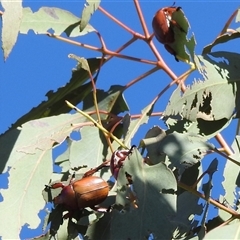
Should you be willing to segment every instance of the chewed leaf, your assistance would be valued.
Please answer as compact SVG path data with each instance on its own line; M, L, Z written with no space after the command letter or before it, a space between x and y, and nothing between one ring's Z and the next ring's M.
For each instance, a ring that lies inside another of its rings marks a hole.
M110 86L109 90L105 91L100 89L97 90L97 94L98 104L99 109L107 111L117 115L118 114L125 111L128 111L129 109L123 95L122 91L124 88L124 86L118 85L114 85ZM91 92L84 98L83 105L83 110L88 111L95 111L95 107L93 102L92 99L92 92ZM105 114L103 118L108 118Z
M210 164L207 170L206 170L210 177L211 179L213 175L218 169L218 160L215 158Z
M218 81L215 79L204 81L195 81L192 86L187 88L183 95L181 92L181 87L179 86L173 93L168 104L164 114L166 116L174 116L179 115L191 121L195 121L199 118L209 121L218 120L224 118L230 118L233 113L235 106L235 95L233 91L233 86L226 81ZM222 102L226 103L223 106ZM221 101L218 100L221 99Z
M129 126L128 133L126 135L125 139L125 143L127 146L131 146L131 140L139 128L142 124L146 124L148 122L149 116L150 116L154 106L154 103L150 103L149 105L144 108L141 112L141 117L135 120L132 120Z
M74 59L78 62L78 69L82 68L88 72L89 74L90 72L90 68L88 62L89 61L85 58L77 56L74 54L69 54L68 57Z
M116 203L119 206L123 208L121 212L114 210L111 225L111 230L112 238L119 239L143 239L151 234L158 239L170 239L176 223L172 220L176 214L176 196L175 192L177 188L177 182L172 172L164 163L160 163L153 166L149 166L144 163L142 157L136 149L133 152L125 162L119 173L117 182L118 188ZM133 201L134 198L136 201L137 209ZM127 228L126 226L132 226Z
M145 138L141 140L141 147L146 147L147 151L147 156L149 157L149 161L153 164L160 163L158 162L164 161L165 157L165 154L162 154L159 149L160 143L161 145L161 141L166 135L166 134L164 130L157 126L152 127L154 128L149 129L149 130L145 136Z
M70 157L69 159L71 168L74 169L74 168L78 168L84 164L86 164L88 169L93 168L100 165L105 159L104 152L104 145L102 144L102 140L99 135L99 129L91 126L85 126L80 129L81 137L82 138L78 141L73 141L70 147ZM97 172L99 173L97 174L105 173L105 179L107 173L109 178L110 176L110 171L106 171L106 169L102 171Z
M201 215L201 214L203 210L203 205L199 203L199 197L189 192L186 191L184 192L178 196L177 201L177 214L173 221L180 223L179 226L175 232L176 236L172 239L179 239L178 237L185 234L185 233L189 231L190 228L195 227L196 227L196 225L194 226L192 221L193 219L193 214L197 215Z
M63 142L70 134L70 133L76 129L72 124L83 122L87 119L78 114L62 114L62 115L39 119L30 121L22 125L22 126L18 131L14 129L9 131L0 137L0 142L4 147L4 142L8 142L10 144L14 144L12 149L5 148L4 150L0 151L0 156L1 162L0 169L6 171L8 167L12 167L13 164L27 154L29 155L33 155L40 150L45 151L52 148L55 143L59 144Z
M205 80L209 80L213 81L214 78L216 82L224 82L229 81L227 82L232 83L240 81L240 55L239 53L229 52L220 51L218 52L214 52L207 55L199 55L195 56L195 60L196 64L198 70Z
M166 136L160 143L160 150L168 156L173 166L179 169L184 169L192 166L201 160L206 152L207 151L212 149L213 147L202 139L200 136L188 134L183 134L175 132Z
M87 26L84 31L80 32L77 26L79 25L80 19L71 13L65 10L59 8L47 7L41 7L38 11L33 13L30 8L23 8L23 16L20 28L20 33L27 34L29 30L33 30L37 34L46 34L47 31L51 29L53 30L55 35L61 35L65 30L69 37L75 37L87 34L89 32L96 31L92 26L88 25Z
M190 55L192 60L194 60L195 52L196 41L193 33L191 37L191 38L187 40L187 42L185 44L186 47L189 52Z
M79 62L76 67L76 70L72 71L72 76L70 80L66 85L59 88L54 92L51 89L46 95L48 99L44 101L17 120L10 128L15 128L30 120L56 115L69 112L70 110L65 101L66 99L73 104L76 105L82 101L88 93L92 91L92 86L91 82L84 84L89 78L89 73L80 66ZM91 58L87 59L92 75L99 69L99 67L103 65L106 59L98 58Z
M177 56L178 56L185 60L190 60L189 55L186 51L185 47L187 47L192 58L196 42L195 41L194 36L193 34L190 41L190 39L187 38L187 34L190 27L190 25L186 17L181 9L180 9L177 11L173 12L172 16L172 20L176 21L181 28L181 30L178 26L174 26L173 29L174 33L174 37L175 41L173 43L169 43L166 45L168 45L173 49ZM191 41L193 40L194 38L194 41Z
M235 205L237 199L235 198L238 197L232 193L236 193L237 189L240 187L239 168L234 164L228 161L227 161L223 172L224 180L222 184L225 190L224 199L228 202L233 206ZM240 161L240 136L238 135L237 135L234 140L231 146L234 152L234 154L230 156L232 158L236 160ZM223 219L227 219L230 215L224 212L225 211L220 211L220 215Z
M179 87L173 92L168 105L165 111L164 115L168 117L180 116L194 122L198 119L202 119L208 121L216 121L224 118L229 119L231 118L235 110L240 108L238 98L238 82L240 79L240 73L237 69L240 69L240 55L233 53L220 52L216 53L212 53L211 56L198 56L195 58L198 69L205 79L205 81L200 80L196 81L190 86L188 86L183 94L181 92L181 88ZM217 59L214 62L213 58Z
M166 123L166 124L169 128L169 132L174 132L174 131L182 133L182 132L186 132L194 134L201 135L206 141L212 138L217 135L216 134L220 132L227 127L228 127L231 122L232 118L228 119L226 119L226 118L214 121L209 121L201 119L197 119L197 121L193 122L186 119L185 118L178 120L171 118L167 118Z
M23 154L16 152L12 154L12 157L22 157L15 162L9 172L9 182L8 189L1 190L1 194L4 200L0 204L0 220L3 224L0 226L2 239L19 239L19 236L22 226L28 223L29 227L33 229L37 228L41 222L40 218L38 216L39 211L44 207L45 203L43 198L41 192L44 187L44 183L47 184L52 174L52 150L41 150L37 149L34 154ZM8 217L6 219L6 213Z
M216 173L218 165L218 160L215 158L210 164L207 170L205 171L208 173L209 177L208 181L202 185L202 189L204 193L206 198L208 199L210 197L210 193L213 185L212 184L212 178L215 171Z
M93 14L97 9L100 4L101 0L96 0L92 1L92 0L91 1L87 0L87 4L84 5L84 8L82 14L80 25L80 32L82 32L84 30L88 23L90 19Z
M239 222L237 222L229 225L225 225L221 227L216 228L211 231L205 235L204 240L217 239L223 239L221 240L230 239L240 239L240 227Z
M215 39L214 42L204 47L203 52L202 50L202 54L206 54L210 53L213 47L219 44L225 43L231 40L233 40L239 38L240 38L240 32L232 32L234 33L230 33L222 35Z
M110 213L105 213L104 216L99 219L100 220L94 223L89 226L87 226L87 231L85 235L82 233L80 234L84 235L85 240L86 239L94 239L103 240L110 239L110 235L109 237L110 232L109 223L111 222L112 218L112 212L108 212ZM76 240L78 240L77 238Z
M236 16L236 22L239 22L240 10L240 9L239 9L235 11L229 20L228 20L223 29L221 32L221 35L216 38L213 42L204 47L202 54L206 54L210 53L213 47L219 44L224 43L237 38L240 38L240 28L235 29L237 30L230 29L230 31L228 31L230 23L234 19L232 18Z
M4 59L6 60L10 53L17 40L18 35L22 17L22 1L14 1L8 0L10 1L1 1L2 6L5 10L3 15L2 16L2 22L3 20L2 27L2 48L4 52Z

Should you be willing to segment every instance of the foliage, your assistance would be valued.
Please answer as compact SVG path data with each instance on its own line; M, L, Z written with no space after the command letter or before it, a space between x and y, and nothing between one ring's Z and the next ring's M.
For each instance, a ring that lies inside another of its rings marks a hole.
M79 234L85 239L215 239L236 238L239 234L239 214L238 210L239 196L239 138L238 134L230 147L222 136L221 131L231 125L233 119L239 119L239 104L240 54L223 51L211 51L217 44L229 42L240 37L239 28L229 30L229 26L235 17L239 22L240 14L236 9L217 38L203 49L202 55L196 55L194 51L196 42L193 34L188 39L188 34L179 30L178 26L174 25L175 42L170 44L176 53L175 58L190 67L178 78L166 64L157 50L144 18L138 1L134 0L135 5L144 34L137 33L110 14L100 5L100 1L91 1L84 7L81 19L66 10L54 7L43 7L34 13L29 7L23 8L21 2L15 3L2 1L2 48L6 60L17 40L18 34L27 34L30 29L36 34L44 34L54 39L100 52L103 56L85 59L74 54L68 56L78 63L68 83L54 92L50 90L46 95L47 99L15 122L0 138L0 166L2 175L7 173L8 189L0 189L3 200L0 204L0 232L2 239L19 239L22 228L26 224L32 229L38 228L42 222L38 215L41 210L45 211L43 234L36 239L48 239L56 237L60 239L80 239ZM88 169L102 169L95 173L109 183L109 196L101 205L104 211L99 211L86 207L74 212L70 218L64 219L66 208L61 204L53 204L53 200L62 191L51 186L61 181L66 184L71 183L73 174L78 181ZM124 92L156 71L163 71L173 80L152 99L139 115L131 115ZM125 85L111 85L108 90L97 89L97 84L101 79L101 70L114 57L153 65L152 69L134 79ZM109 51L100 32L88 23L95 11L103 13L133 35L132 39L125 43L116 51ZM119 148L130 149L134 138L139 143L125 160L115 183L109 169L109 162L114 151ZM156 57L154 61L121 54L126 48L138 40L144 40ZM218 157L223 157L227 160L223 171L225 192L220 200L214 200L211 194L215 187L213 183L214 173L218 170ZM155 105L166 91L175 84L179 85L172 94L166 107L162 106L163 112L155 112ZM89 33L96 34L101 45L101 49L72 39ZM159 126L149 126L142 139L135 138L141 126L156 116L160 117ZM184 30L189 28L189 23L182 10L172 18L179 23L184 22ZM208 217L210 204L218 209L218 215L210 221ZM201 75L201 79L196 79L186 87L185 82L197 70ZM60 147L66 150L55 158L53 149ZM208 157L213 160L207 165L203 166L203 160ZM213 137L221 147L213 146ZM160 122L166 124L166 129L160 128ZM208 180L203 183L203 178L207 174ZM215 152L216 158L208 156Z

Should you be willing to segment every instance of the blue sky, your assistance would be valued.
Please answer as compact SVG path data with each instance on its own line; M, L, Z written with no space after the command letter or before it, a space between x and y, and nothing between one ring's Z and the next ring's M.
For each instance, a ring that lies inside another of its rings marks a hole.
M70 52L80 56L86 57L91 57L100 56L100 54L93 51L84 49L51 39L43 35L36 35L31 31L26 35L19 35L17 42L6 62L0 61L0 77L1 81L0 110L1 121L0 132L3 132L14 122L33 107L38 105L41 101L46 100L45 94L50 90L55 90L59 87L64 85L70 79L71 73L71 69L76 65L74 61L66 57ZM226 21L232 13L238 6L237 2L199 2L180 1L176 4L181 6L189 21L196 38L197 43L196 52L200 54L203 47L214 39L218 34ZM144 64L119 59L115 59L101 72L101 79L98 83L97 87L106 89L113 84L125 84L151 67ZM136 115L170 80L162 71L161 70L134 86L134 96L129 89L125 94L126 98L131 108L131 113ZM90 22L102 35L109 49L113 50L117 48L132 36L127 33L101 13L96 12ZM137 31L143 33L134 9L134 4L130 1L103 1L102 6L112 14ZM24 1L23 6L29 6L35 11L42 6L54 6L68 10L75 14L76 16L80 15L83 2L77 2L51 1L44 2L38 1ZM157 1L140 1L148 25L151 30L151 25L152 17L158 9L164 6L172 6L172 1L159 2ZM148 59L155 59L144 42L138 41L123 53ZM162 45L156 43L157 47L165 60L178 76L189 68L183 63L176 63L173 57L166 52ZM98 40L95 34L91 33L83 37L75 38L74 40L100 46ZM159 110L164 110L166 103L171 91L168 91L161 100ZM224 49L235 49L226 45ZM189 79L189 83L194 78Z
M46 99L45 94L50 90L54 91L58 88L66 84L71 77L71 69L75 67L76 62L68 58L68 54L72 53L84 58L100 56L100 53L70 45L50 38L44 35L36 35L31 31L26 35L19 35L17 42L6 62L3 61L3 53L1 53L0 70L0 114L1 120L0 129L0 133L6 131L8 127L24 114L26 113ZM178 1L176 5L181 6L190 23L191 27L190 32L194 33L197 43L196 50L196 54L201 54L202 48L214 40L230 16L239 6L238 1ZM135 85L125 93L125 97L130 107L130 114L139 114L142 109L151 102L156 95L171 81L165 73L159 71ZM107 90L111 85L120 84L124 85L146 71L152 68L152 66L115 58L110 62L105 65L101 72L97 85L98 88ZM96 12L89 23L100 32L104 39L107 46L110 50L115 50L132 37L131 35L118 26L101 13ZM103 1L101 6L107 10L113 15L138 32L143 33L143 32L136 13L132 1ZM79 17L84 1L23 1L23 7L31 7L33 11L37 11L41 6L57 7L68 10ZM172 5L173 1L139 1L148 26L151 30L151 25L152 17L159 8ZM158 49L163 58L176 75L180 75L189 68L186 64L175 61L173 56L169 55L162 46L155 40ZM144 42L138 41L123 53L137 57L155 60L153 54L149 51L148 47ZM91 33L86 36L74 38L75 41L78 41L96 46L100 46L98 39L95 34ZM146 130L150 128L155 124L159 124L164 128L164 124L158 118L154 118L148 125L144 125L134 140L139 141L145 134ZM163 111L175 86L173 86L161 99L155 107L155 111ZM235 39L232 43L218 46L213 50L239 51L239 43ZM222 133L231 145L235 132L235 122L230 127ZM188 84L193 80L194 76L199 77L197 73L188 79Z

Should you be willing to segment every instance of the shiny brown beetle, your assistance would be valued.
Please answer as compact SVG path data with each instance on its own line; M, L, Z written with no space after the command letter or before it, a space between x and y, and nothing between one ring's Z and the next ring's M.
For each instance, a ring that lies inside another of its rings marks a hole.
M179 25L176 21L172 19L172 14L177 11L178 11L182 8L180 7L175 7L171 6L173 7L165 7L158 10L155 15L152 21L152 25L154 33L155 36L160 43L162 43L168 52L173 55L176 56L176 54L175 50L171 48L168 44L174 43L175 39L173 27L178 27L181 31L186 32ZM177 61L179 60L175 57Z
M56 197L53 200L55 204L64 204L66 208L70 210L74 210L81 209L87 207L93 207L98 204L104 201L108 195L109 189L107 182L105 182L102 178L94 176L88 176L90 177L83 178L67 185L61 184L63 183L58 183L54 184L51 186L53 189L61 187L62 189L61 193Z
M62 188L61 193L53 199L55 205L61 204L66 211L70 212L63 217L65 218L70 217L74 211L81 210L87 207L97 210L95 206L103 202L107 197L109 192L109 188L108 183L101 178L96 176L89 176L88 171L82 179L74 181L75 180L71 180L69 184L65 185L61 182L52 184L51 189ZM91 174L97 170L90 170Z

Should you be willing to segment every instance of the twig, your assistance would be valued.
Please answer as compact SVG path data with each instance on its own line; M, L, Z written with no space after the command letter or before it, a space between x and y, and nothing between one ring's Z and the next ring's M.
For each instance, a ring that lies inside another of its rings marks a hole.
M192 187L180 182L178 182L178 186L199 197L200 198L201 198L207 201L208 200L209 200L209 204L210 203L216 207L221 209L226 212L227 212L236 218L240 218L240 214L239 214L235 211L232 209L228 208L220 203L216 201L211 198L207 199L204 194L203 194L192 188Z
M96 111L97 116L98 120L98 121L100 124L101 126L101 119L98 106L97 96L97 92L96 85L93 78L89 67L89 71L88 71L90 79L92 84L93 92L93 100Z
M223 147L225 151L228 155L232 155L233 153L232 151L225 140L219 132L215 137L217 141L218 141L221 146L222 147Z
M145 36L144 36L139 33L134 32L131 28L127 27L127 26L117 19L115 17L105 10L100 6L98 8L99 12L100 11L108 17L113 21L119 25L128 32L137 38L145 40Z
M154 65L158 64L154 61L144 59L136 58L131 56L125 55L120 54L113 51L107 49L97 48L97 47L86 44L85 44L71 40L70 39L55 35L47 32L46 35L50 37L67 43L72 44L79 47L84 47L84 48L100 52L104 54L109 55L116 57L125 59L139 62Z
M148 44L153 53L157 59L158 61L163 62L164 62L155 45L153 42L152 38ZM161 66L163 65L158 64Z
M139 81L153 73L157 71L158 70L160 69L157 67L155 67L150 70L139 76L128 83L126 84L124 90L125 90Z
M133 37L114 52L118 53L125 49L130 45L138 39L135 37ZM106 60L107 61L108 61L112 58L114 57L110 55L109 55Z
M235 10L226 23L223 28L219 35L218 34L217 38L226 33L227 30L229 26L233 20L236 15L237 15L238 11L238 10L239 9Z
M68 106L76 111L88 119L92 122L93 122L95 126L99 128L101 131L109 136L114 140L122 147L126 149L128 149L128 147L123 144L121 140L120 140L111 133L96 121L88 114L83 111L82 111L72 104L66 100L65 102L66 102Z
M134 2L139 18L145 35L146 40L147 39L150 37L148 29L146 25L146 23L143 15L142 12L141 8L139 4L138 0L134 0Z
M226 158L237 165L240 166L240 162L232 158L220 151L216 148L214 148L213 151L214 151L225 158Z

